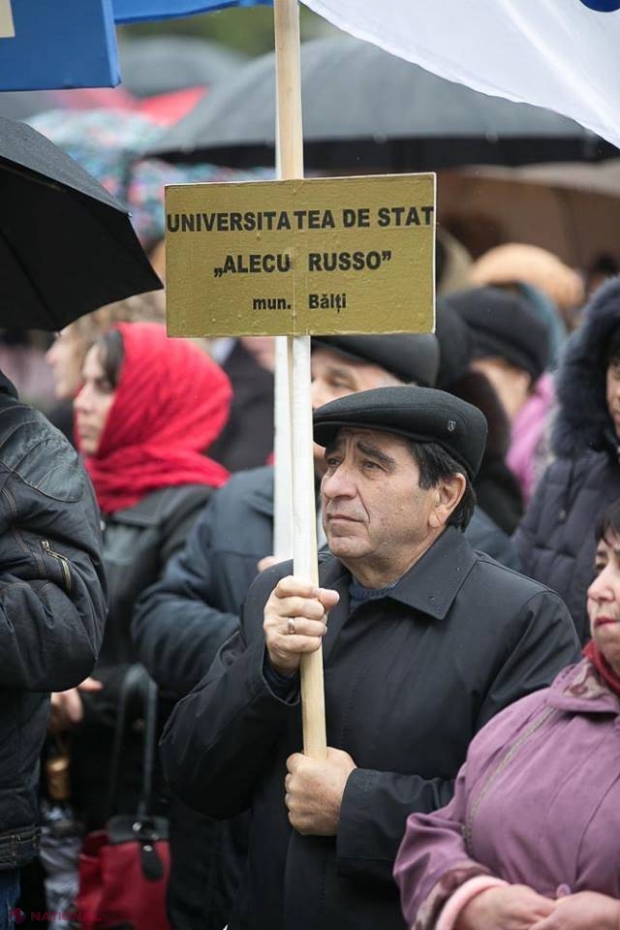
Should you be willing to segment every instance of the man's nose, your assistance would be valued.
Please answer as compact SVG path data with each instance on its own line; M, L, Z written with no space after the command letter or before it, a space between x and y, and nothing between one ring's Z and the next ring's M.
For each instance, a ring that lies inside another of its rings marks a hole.
M334 499L340 497L353 497L357 494L357 489L352 469L348 467L345 463L341 463L333 472L328 472L323 479L321 486L321 490L327 499Z

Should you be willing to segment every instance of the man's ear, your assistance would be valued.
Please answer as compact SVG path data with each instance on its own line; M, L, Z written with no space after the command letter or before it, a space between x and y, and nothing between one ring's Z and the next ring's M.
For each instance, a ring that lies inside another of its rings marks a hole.
M429 516L429 526L434 529L440 529L446 525L451 515L461 501L466 489L466 479L463 474L458 473L448 478L442 479L434 489L433 506Z

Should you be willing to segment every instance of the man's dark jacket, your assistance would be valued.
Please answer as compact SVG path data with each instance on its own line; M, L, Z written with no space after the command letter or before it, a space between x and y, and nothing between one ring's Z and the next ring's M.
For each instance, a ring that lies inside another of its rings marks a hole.
M391 871L409 812L433 810L450 800L456 775L474 733L507 704L549 683L560 669L577 658L577 639L566 607L553 592L473 551L458 530L449 527L417 564L383 598L363 604L349 616L349 572L332 556L320 565L320 584L339 591L340 603L331 611L324 649L328 745L350 752L358 767L347 780L337 838L303 837L290 828L284 803L285 758L302 747L300 704L276 698L264 677L263 607L278 579L292 570L290 564L277 566L256 578L245 603L242 627L222 649L206 679L174 708L162 741L163 763L172 787L190 806L221 819L251 808L248 862L229 926L231 930L365 930L405 928Z
M105 616L105 593L98 512L91 485L71 445L41 414L19 401L12 385L0 374L0 655L2 667L0 718L0 871L22 866L35 856L38 842L37 817L39 759L48 720L50 691L62 691L77 685L92 672L102 639Z
M588 587L594 578L595 522L598 515L620 495L620 441L615 433L606 400L606 353L612 335L620 329L620 278L615 278L599 290L586 310L584 322L567 345L557 380L558 413L552 434L551 445L557 459L550 465L542 478L515 537L523 572L556 590L568 605L582 643L590 638L586 607Z
M169 563L161 581L147 590L138 603L132 622L132 634L140 659L163 689L179 697L188 693L207 672L219 648L237 628L242 605L250 585L256 576L258 560L273 552L273 468L266 467L237 474L213 496L189 535L184 550ZM517 560L511 541L478 507L465 535L471 545L510 567L516 567Z
M204 677L220 647L238 627L242 603L257 572L257 561L273 552L273 468L267 467L237 474L215 494L190 533L184 550L169 562L162 580L144 593L134 613L132 632L139 657L165 693L178 698L185 695ZM168 911L175 930L220 930L227 922L240 878L246 840L245 817L223 826L191 813L184 830L175 828L171 836L172 868L168 891ZM468 530L471 544L513 565L517 560L511 541L478 507Z

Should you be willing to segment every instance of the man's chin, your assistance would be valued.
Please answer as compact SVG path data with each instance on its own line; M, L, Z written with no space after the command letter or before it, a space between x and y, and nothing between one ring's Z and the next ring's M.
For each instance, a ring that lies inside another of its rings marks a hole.
M363 545L360 540L350 536L338 536L332 534L328 536L328 546L331 553L335 556L341 559L353 559L361 557L365 554Z

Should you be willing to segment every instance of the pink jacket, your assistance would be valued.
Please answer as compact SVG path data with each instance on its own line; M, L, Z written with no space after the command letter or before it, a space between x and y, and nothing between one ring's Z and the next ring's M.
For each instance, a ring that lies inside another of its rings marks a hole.
M439 916L449 909L451 897L469 881L484 875L530 886L540 893L554 898L561 887L564 893L591 889L620 899L620 698L608 690L587 659L561 673L550 688L524 698L492 719L472 741L465 764L458 775L454 798L448 806L429 815L411 814L393 872L400 888L403 911L409 926L418 930L436 929Z
M549 462L549 451L547 441L547 435L550 416L555 400L554 382L550 374L545 374L537 382L532 395L516 416L512 426L510 446L506 460L509 467L518 479L521 486L525 505L529 503L537 483Z

